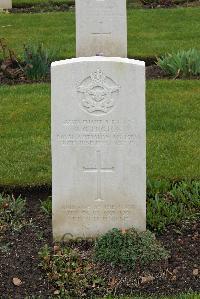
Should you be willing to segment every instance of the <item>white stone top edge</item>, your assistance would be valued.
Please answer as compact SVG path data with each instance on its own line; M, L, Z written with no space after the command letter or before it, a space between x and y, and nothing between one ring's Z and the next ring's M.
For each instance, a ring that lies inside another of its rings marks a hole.
M145 66L145 62L143 61L131 59L126 58L114 57L113 57L93 56L91 57L84 57L74 58L63 60L52 62L51 66L54 67L62 65L64 65L81 62L88 62L92 61L101 62L120 62L132 64L138 65Z

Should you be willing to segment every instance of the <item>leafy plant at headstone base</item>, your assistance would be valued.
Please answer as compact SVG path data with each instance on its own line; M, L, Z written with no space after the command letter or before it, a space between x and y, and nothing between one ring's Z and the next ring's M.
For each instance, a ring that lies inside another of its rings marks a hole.
M44 245L39 252L39 256L41 260L40 266L47 274L49 280L55 288L55 292L60 296L70 296L70 298L78 298L86 296L85 291L88 290L93 290L96 286L97 289L104 288L104 280L100 277L97 276L93 270L93 265L92 261L87 259L85 256L81 256L81 253L76 250L66 246L55 245L52 251L48 245ZM69 297L62 297L67 298Z
M196 76L200 76L200 50L194 49L193 49L186 50L188 51L183 50L176 53L168 54L165 55L160 58L158 58L157 65L161 67L167 74L172 76L175 78L190 78Z
M164 194L171 190L171 182L168 180L161 179L159 180L150 180L148 177L147 180L147 197L150 198L155 197L156 194Z
M141 232L141 233L132 228L124 232L120 230L115 228L110 231L102 236L98 238L95 244L95 257L97 261L109 262L114 265L119 265L123 266L128 269L134 269L138 265L147 265L155 261L163 260L168 258L169 254L161 245L156 239L154 235L149 231Z
M192 218L197 218L200 214L200 182L196 181L187 182L183 181L181 182L172 184L167 192L163 190L159 192L159 190L154 188L153 187L152 192L148 192L147 205L147 225L149 229L154 231L161 232L165 229L167 225L172 224L177 224L185 219Z
M26 201L20 197L20 196L16 198L12 195L13 196L8 195L4 195L0 194L0 227L3 228L9 228L13 230L17 230L21 229L25 222L24 216L25 212L25 207Z
M196 181L182 181L173 183L168 180L161 179L159 180L151 180L147 179L147 227L152 231L160 233L170 224L176 224L180 223L183 219L193 218L193 219L197 218L200 212L200 182ZM48 199L41 201L41 209L47 216L51 216L52 210L52 202L51 197L46 198Z
M175 202L179 201L180 202L186 207L191 210L194 208L200 209L200 181L193 181L189 182L183 181L179 183L175 183L172 187L171 191L170 192L171 196L173 197Z
M0 39L0 55L2 58L2 62L0 68L0 72L1 70L5 77L12 79L19 79L23 80L24 78L24 72L23 68L19 62L16 55L13 50L10 49L7 44L5 40L6 39Z
M52 212L52 200L50 196L48 198L42 201L40 201L41 203L41 209L46 215L50 216Z
M36 46L32 45L24 46L24 58L25 66L24 70L26 75L28 79L33 80L39 80L44 79L48 77L50 72L50 65L53 60L53 52L49 51L49 50L44 48L43 44L40 44Z

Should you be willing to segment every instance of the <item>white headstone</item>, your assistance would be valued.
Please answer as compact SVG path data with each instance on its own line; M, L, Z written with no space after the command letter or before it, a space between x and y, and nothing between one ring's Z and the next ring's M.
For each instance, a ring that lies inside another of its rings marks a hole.
M1 8L6 9L11 9L12 7L12 0L0 0L0 9L3 9Z
M146 167L145 158L146 154L145 145L145 71L144 62L120 58L92 57L88 58L79 58L52 63L52 164L53 178L52 182L53 202L53 232L55 240L60 240L63 236L86 237L96 236L114 228L125 228L134 227L139 230L145 230L146 219L145 215L146 207Z
M126 5L126 0L76 0L76 57L82 57L95 56L99 54L104 56L115 57L127 57L127 28Z

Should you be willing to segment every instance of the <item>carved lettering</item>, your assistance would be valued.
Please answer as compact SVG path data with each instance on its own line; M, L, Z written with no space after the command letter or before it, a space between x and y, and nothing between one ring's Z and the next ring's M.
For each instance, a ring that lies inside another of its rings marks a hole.
M101 145L119 145L133 144L137 136L133 133L134 131L134 120L111 120L105 119L103 120L66 120L63 125L65 128L66 133L57 135L57 139L62 146L74 146L78 145L81 146L85 146L92 145L90 146Z
M117 205L104 205L96 207L90 207L84 208L80 206L70 205L66 205L65 210L67 218L68 216L72 220L76 222L81 220L79 219L91 221L97 220L114 221L129 221L133 214L135 207L134 205L127 205L125 206L121 205L115 206Z

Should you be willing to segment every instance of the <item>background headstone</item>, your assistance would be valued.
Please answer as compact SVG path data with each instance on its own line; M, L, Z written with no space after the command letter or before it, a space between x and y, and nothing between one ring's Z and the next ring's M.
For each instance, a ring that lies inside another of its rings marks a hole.
M94 56L98 54L103 54L103 56L116 57L127 57L127 27L126 4L126 0L76 0L76 57L83 57Z
M139 230L145 230L146 219L145 215L146 207L146 165L145 158L146 154L145 143L145 69L144 62L120 58L92 57L88 58L78 58L52 63L52 165L53 179L52 183L53 201L53 232L55 240L60 240L63 236L86 237L95 236L106 232L114 227L123 228L134 227Z
M7 9L11 9L12 7L12 0L0 0L0 8Z

